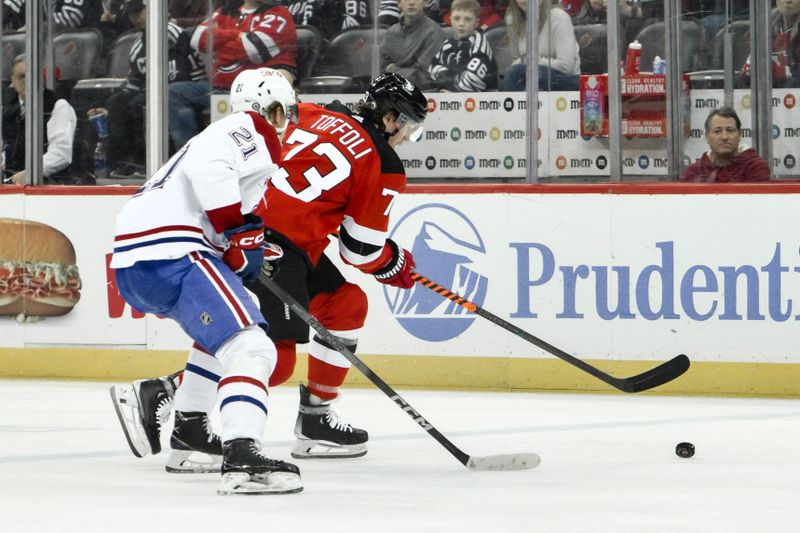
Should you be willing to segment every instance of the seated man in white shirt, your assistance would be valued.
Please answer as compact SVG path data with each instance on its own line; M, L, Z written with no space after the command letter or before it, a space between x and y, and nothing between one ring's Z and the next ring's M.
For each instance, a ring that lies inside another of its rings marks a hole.
M2 132L4 147L4 162L3 175L5 183L25 184L27 180L25 165L25 91L26 64L24 56L16 56L11 71L11 87L3 99L2 118ZM74 139L77 122L76 114L70 103L63 99L57 99L53 92L46 89L44 96L44 135L43 174L46 181L54 181L61 175L68 175L68 170L73 160Z

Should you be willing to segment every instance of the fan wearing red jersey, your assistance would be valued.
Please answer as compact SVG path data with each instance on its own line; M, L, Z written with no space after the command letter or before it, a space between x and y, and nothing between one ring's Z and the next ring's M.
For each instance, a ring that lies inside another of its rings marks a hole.
M212 87L220 89L230 89L232 82L240 72L257 67L267 67L280 71L293 84L296 77L297 57L297 38L296 29L292 16L287 7L278 1L260 0L231 0L215 11L211 18L198 26L192 35L191 44L200 53L210 53L213 41L214 62L215 72L212 78Z
M338 102L324 107L308 104L298 105L299 120L285 130L281 169L274 174L264 200L254 211L265 219L265 241L278 244L284 253L274 279L354 351L367 314L367 295L356 285L348 282L324 252L331 234L338 234L339 252L344 261L375 277L377 281L404 289L414 286L410 276L414 263L411 253L387 238L390 211L394 200L406 187L404 167L394 148L408 140L418 140L427 111L427 100L417 87L398 74L385 74L374 81L354 115ZM314 335L310 343L307 386L300 384L300 405L295 430L297 442L291 453L294 458L358 457L366 454L367 432L342 421L330 408L351 364L323 340ZM267 385L276 387L293 375L296 358L296 344L309 342L309 326L293 314L264 286L256 282L246 286L257 295L262 312L269 323L268 335L276 344L279 359ZM150 422L150 441L157 435L164 402L174 391L174 377L135 381L141 391L152 390L158 394L141 394L140 419ZM194 380L191 391L180 385L185 394L199 399L208 395L198 383L211 390L218 379L217 361L195 345L184 375L203 376L205 380Z

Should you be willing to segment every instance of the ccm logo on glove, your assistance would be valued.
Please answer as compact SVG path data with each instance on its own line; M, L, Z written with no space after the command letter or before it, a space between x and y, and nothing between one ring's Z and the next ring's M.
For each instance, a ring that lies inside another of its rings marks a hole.
M246 214L244 225L224 231L225 236L229 239L229 247L223 255L223 261L238 275L245 281L254 281L258 276L263 260L264 228L263 219L253 214Z

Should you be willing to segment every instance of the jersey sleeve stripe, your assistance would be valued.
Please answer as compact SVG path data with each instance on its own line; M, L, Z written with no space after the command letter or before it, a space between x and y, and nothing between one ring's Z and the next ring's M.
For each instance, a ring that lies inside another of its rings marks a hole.
M164 232L181 231L193 232L203 234L202 229L193 226L179 225L175 225L173 226L163 226L136 233L122 234L115 237L115 241L119 241L133 239Z
M370 263L379 257L383 249L383 245L376 245L362 242L352 237L346 229L342 226L339 237L340 241L340 253L343 259L350 264L358 266Z

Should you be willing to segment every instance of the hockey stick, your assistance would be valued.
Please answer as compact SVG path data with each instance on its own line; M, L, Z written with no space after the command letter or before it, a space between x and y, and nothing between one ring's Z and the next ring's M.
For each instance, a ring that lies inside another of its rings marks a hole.
M346 358L366 377L391 399L419 425L435 439L460 462L470 470L476 471L495 470L522 470L535 468L540 462L540 457L533 453L507 454L481 457L471 456L465 453L444 436L429 422L353 353L341 340L327 329L287 292L262 271L259 280L309 326L316 331L318 335Z
M657 387L675 379L687 371L690 365L687 355L681 354L676 357L640 374L627 378L616 378L546 342L493 314L444 287L413 271L410 277L417 283L430 289L460 306L485 318L499 326L529 342L621 391L628 393L635 393L644 391Z

